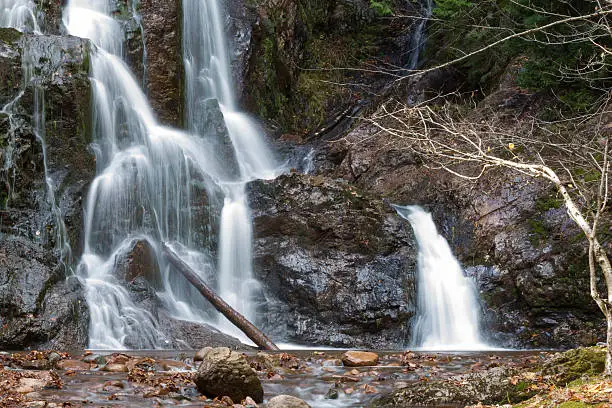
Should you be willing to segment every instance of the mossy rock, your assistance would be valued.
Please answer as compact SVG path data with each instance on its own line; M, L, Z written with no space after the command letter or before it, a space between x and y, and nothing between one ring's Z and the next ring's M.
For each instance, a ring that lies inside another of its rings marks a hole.
M11 28L0 28L0 41L5 43L12 44L19 40L22 36L22 33L15 29Z
M544 375L549 375L554 376L556 382L562 384L566 384L571 382L584 376L590 377L599 375L604 372L605 364L605 347L596 346L592 347L575 349L562 353L556 355L547 362L545 364L542 371Z

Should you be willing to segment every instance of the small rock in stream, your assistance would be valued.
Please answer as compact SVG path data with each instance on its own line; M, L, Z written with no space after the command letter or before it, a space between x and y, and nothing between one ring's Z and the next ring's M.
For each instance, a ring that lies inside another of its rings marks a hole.
M267 408L311 408L309 404L299 398L287 395L280 395L271 399L267 404Z
M345 366L350 367L373 366L377 365L379 358L377 354L372 352L354 351L347 351L342 357L342 361Z
M330 388L326 394L325 398L328 399L338 399L339 395L338 390L337 390L334 388Z
M69 359L70 360L65 360L59 361L56 365L57 368L62 370L81 371L85 371L90 369L90 364L79 360L75 360Z

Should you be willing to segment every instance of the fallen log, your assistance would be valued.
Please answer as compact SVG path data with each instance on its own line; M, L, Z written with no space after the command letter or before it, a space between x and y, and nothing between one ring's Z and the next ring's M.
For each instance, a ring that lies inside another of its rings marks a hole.
M162 242L162 251L168 260L212 305L259 347L266 350L280 350L277 346L262 332L242 315L235 310L212 290L195 272L190 266L186 263L166 244Z

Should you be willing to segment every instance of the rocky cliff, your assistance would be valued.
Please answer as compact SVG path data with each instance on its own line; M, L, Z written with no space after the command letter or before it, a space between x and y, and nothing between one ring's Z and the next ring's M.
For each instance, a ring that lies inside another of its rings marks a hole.
M2 163L0 170L0 311L0 348L21 348L27 346L54 347L84 347L87 336L88 314L82 292L83 288L70 271L72 260L80 254L83 206L89 184L95 173L95 159L89 148L90 123L89 42L73 37L23 35L12 29L0 29L0 107L0 156Z

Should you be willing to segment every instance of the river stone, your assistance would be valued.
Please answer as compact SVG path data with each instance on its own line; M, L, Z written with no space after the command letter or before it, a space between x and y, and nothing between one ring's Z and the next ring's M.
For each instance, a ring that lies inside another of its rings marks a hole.
M296 397L287 395L280 395L273 398L268 402L267 407L270 408L310 408L310 405L304 401Z
M76 371L85 371L90 369L90 364L79 360L60 360L56 365L57 369Z
M240 353L232 351L227 347L212 348L208 347L201 351L202 362L194 378L194 382L199 392L210 397L217 397L228 396L235 401L243 401L248 395L257 402L263 402L263 389L260 381L255 372L249 365L245 357Z
M342 361L345 366L350 367L371 366L375 366L378 362L378 355L372 352L352 351L347 351L342 357Z

